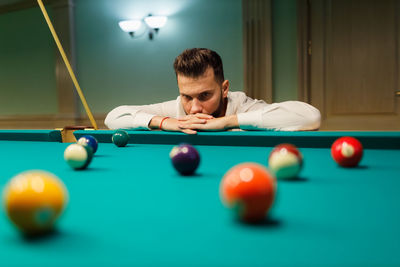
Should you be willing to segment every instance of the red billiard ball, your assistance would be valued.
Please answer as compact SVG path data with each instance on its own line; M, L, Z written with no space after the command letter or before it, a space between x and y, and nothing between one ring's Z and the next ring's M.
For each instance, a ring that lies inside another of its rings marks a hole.
M303 157L301 153L297 148L297 147L291 144L280 144L273 149L270 154L268 160L268 164L271 171L275 174L278 179L291 179L296 178L301 170L303 163Z
M265 167L256 163L242 163L231 168L224 176L220 184L220 196L223 203L229 208L235 212L236 217L246 222L256 222L264 219L273 204L276 192L276 179Z
M174 167L181 175L185 175L185 176L193 174L197 168L200 162L200 155L196 148L189 144L182 144L177 146L176 146L171 150L170 155L171 160Z
M363 154L363 149L362 145L356 138L352 137L341 137L335 141L332 145L331 150L331 154L333 158L340 166L347 167L352 167L357 166L361 159Z

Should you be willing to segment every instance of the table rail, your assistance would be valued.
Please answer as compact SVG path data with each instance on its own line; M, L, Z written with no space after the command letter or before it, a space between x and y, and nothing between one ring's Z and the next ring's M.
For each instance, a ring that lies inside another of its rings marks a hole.
M221 132L201 132L195 135L189 135L177 132L149 131L137 131L127 130L130 136L129 144L170 144L189 143L195 145L212 145L235 146L262 146L269 147L284 143L290 143L299 147L320 148L330 147L337 138L344 136L351 136L359 139L365 148L376 149L400 149L400 132L367 132L355 131L351 132L331 131L330 132L320 131L289 132L267 131L243 131ZM99 142L110 143L112 135L115 131L113 130L100 130L96 131L75 131L74 134L77 139L82 136L89 134L95 136Z

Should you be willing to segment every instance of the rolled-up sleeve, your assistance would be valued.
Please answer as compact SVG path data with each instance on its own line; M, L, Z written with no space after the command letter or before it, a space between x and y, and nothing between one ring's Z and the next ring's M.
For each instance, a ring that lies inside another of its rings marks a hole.
M280 103L268 104L263 101L255 100L243 105L242 111L237 114L239 126L244 130L258 130L262 129L269 130L293 131L306 130L317 130L320 126L321 116L319 110L312 106L306 103L298 101L288 101Z
M148 126L151 120L155 116L166 116L175 117L177 108L177 100L174 100L150 105L134 106L130 106L126 105L117 107L108 113L105 119L105 125L110 129L126 129L145 130L149 130Z

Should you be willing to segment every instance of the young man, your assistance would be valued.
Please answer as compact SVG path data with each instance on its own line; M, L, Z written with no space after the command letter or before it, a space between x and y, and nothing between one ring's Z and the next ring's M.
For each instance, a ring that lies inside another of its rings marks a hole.
M243 92L229 92L230 82L224 79L223 68L220 56L212 50L201 48L187 49L175 59L174 65L180 96L175 100L150 105L134 106L121 106L114 109L108 114L105 120L105 125L111 129L125 128L130 129L159 129L167 131L179 131L189 134L195 134L199 131L220 131L237 128L248 130L281 130L285 131L312 130L318 129L320 125L320 112L309 104L297 101L289 101L280 103L268 104L261 100L256 100L246 96Z

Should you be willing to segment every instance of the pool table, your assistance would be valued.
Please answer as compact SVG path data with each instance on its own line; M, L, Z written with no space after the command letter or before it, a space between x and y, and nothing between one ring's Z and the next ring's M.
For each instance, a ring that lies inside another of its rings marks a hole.
M32 169L42 169L53 173L63 180L69 192L69 203L53 234L35 238L23 238L9 222L3 211L0 217L0 266L204 266L400 266L400 132L208 132L191 136L179 133L136 131L129 131L130 143L121 149L111 143L112 130L75 131L76 138L90 133L100 141L99 148L88 169L74 172L63 160L63 151L70 144L61 142L61 132L53 130L1 130L0 135L0 185L2 189L9 179L20 172ZM278 181L275 203L267 218L258 224L247 224L237 221L221 203L219 195L220 180L229 168L241 162L254 162L267 165L267 158L274 145L285 142L297 145L304 156L305 164L299 178L291 181ZM347 135L357 137L364 145L364 157L357 168L340 168L330 157L330 146L336 138ZM180 177L170 164L169 153L174 144L188 141L197 147L201 155L201 162L195 176Z

